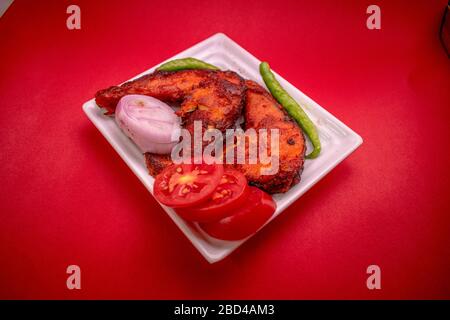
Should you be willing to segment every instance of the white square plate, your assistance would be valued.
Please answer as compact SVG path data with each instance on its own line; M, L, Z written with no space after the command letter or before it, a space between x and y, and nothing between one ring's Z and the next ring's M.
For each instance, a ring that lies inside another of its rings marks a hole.
M275 73L277 78L281 84L297 102L299 102L317 126L322 144L322 151L319 157L313 160L306 160L301 178L301 182L286 193L273 195L277 205L277 209L271 220L277 216L302 195L359 146L363 142L361 137L284 79ZM236 72L245 78L253 80L264 85L259 73L259 67L260 61L225 35L220 32L211 37L176 55L168 60L187 57L195 57L217 66L224 70L228 69ZM153 185L154 179L148 173L145 163L144 157L134 143L124 135L112 117L105 116L93 99L83 104L83 109L89 118L109 142L149 191L153 194ZM163 208L192 243L209 262L213 263L223 259L248 239L237 241L223 241L211 238L199 229L195 224L187 222L177 216L172 209L162 205ZM156 66L135 77L135 78L154 71Z

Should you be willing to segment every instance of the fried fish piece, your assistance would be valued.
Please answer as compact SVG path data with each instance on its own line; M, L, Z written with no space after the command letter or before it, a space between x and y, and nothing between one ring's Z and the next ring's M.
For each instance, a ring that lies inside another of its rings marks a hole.
M194 88L196 87L208 76L209 72L204 70L187 70L176 72L155 72L130 81L126 82L119 86L114 86L98 91L94 97L98 106L107 110L107 114L113 114L120 99L124 96L130 94L137 94L148 95L161 100L169 102L181 102L184 97L191 93Z
M245 164L238 164L234 167L241 171L247 178L250 184L254 185L264 190L269 193L282 193L287 191L294 185L300 181L300 176L303 169L304 159L306 149L304 136L302 130L292 118L287 113L282 106L278 104L269 92L261 86L255 82L248 80L245 82L246 88L246 103L244 109L245 129L253 128L258 132L259 129L268 129L267 153L270 157L270 129L279 129L279 152L278 157L279 165L278 170L275 174L262 175L260 170L269 166L262 164L259 158L257 164L248 164L248 160ZM248 144L246 144L246 152L248 157Z
M224 131L228 128L232 127L242 112L244 95L244 80L233 71L193 70L183 70L174 72L158 71L141 77L135 80L127 82L119 86L114 86L98 91L95 97L98 106L106 109L108 114L113 114L120 99L127 94L138 94L147 95L163 101L181 103L181 109L176 113L181 117L184 127L192 132L194 120L201 120L203 128L212 127Z
M148 152L144 154L147 168L148 168L149 174L154 177L160 173L164 168L172 164L174 162L172 162L170 154L160 154L148 153Z
M214 128L223 132L227 129L234 127L237 120L241 115L244 104L244 96L245 88L243 79L235 73L231 71L212 71L206 79L199 84L184 100L181 105L181 109L177 113L183 120L183 126L191 132L193 132L194 121L201 121L203 129Z

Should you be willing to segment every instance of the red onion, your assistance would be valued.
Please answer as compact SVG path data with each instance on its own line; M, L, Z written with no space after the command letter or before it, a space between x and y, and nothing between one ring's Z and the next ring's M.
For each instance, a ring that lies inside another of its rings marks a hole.
M148 96L140 95L127 95L122 97L117 106L115 113L115 118L118 125L128 137L133 140L143 153L148 152L162 154L170 153L173 147L178 141L180 127L180 123L172 108L160 100Z

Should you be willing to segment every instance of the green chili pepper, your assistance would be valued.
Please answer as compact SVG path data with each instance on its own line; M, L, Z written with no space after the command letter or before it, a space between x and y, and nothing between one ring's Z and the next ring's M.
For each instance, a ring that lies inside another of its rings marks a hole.
M201 69L220 70L219 68L213 65L207 63L203 61L190 57L189 58L177 59L169 61L163 64L156 69L158 71L176 71L190 69Z
M295 100L284 90L271 71L268 63L263 61L260 65L260 73L266 85L273 96L286 110L291 117L295 119L295 120L306 134L312 143L313 150L310 154L306 155L306 158L311 159L316 158L321 151L321 143L315 126L309 117Z

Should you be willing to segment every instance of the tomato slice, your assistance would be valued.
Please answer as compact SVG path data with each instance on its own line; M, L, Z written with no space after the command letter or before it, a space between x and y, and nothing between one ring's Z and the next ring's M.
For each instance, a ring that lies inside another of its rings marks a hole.
M201 163L203 164L174 164L164 169L156 178L154 184L154 195L158 201L167 206L176 208L196 205L206 200L214 191L219 184L224 171L223 165Z
M217 221L204 223L200 223L200 227L208 234L213 237L224 240L240 240L245 238L254 233L266 223L274 213L276 209L276 204L270 195L255 187L249 187L249 192L244 206L243 206L234 214Z
M177 209L176 212L183 218L187 220L201 222L206 222L218 220L233 214L237 209L238 207L242 206L249 191L249 187L245 176L237 170L226 168L218 186L209 198L204 202L196 206Z

